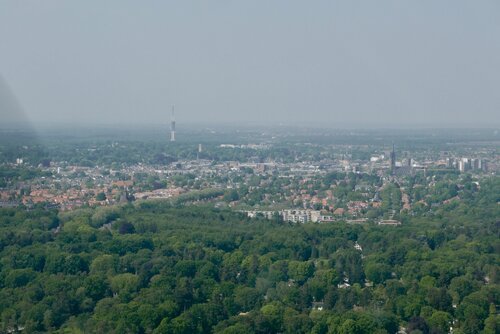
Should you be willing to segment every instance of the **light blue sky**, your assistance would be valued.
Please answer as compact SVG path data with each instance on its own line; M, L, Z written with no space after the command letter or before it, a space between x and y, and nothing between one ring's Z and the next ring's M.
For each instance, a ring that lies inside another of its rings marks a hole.
M500 118L500 1L423 0L407 1L198 1L33 1L1 0L0 5L0 73L22 107L27 118L34 122L168 123L171 103L176 105L178 123L202 122L305 123L338 126L346 125L381 126L434 124L438 126L499 125ZM0 102L3 118L13 113Z

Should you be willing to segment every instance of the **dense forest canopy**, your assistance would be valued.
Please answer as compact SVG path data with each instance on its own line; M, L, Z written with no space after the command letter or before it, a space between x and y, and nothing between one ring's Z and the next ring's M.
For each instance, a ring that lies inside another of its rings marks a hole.
M499 178L490 178L482 184L480 189L461 202L448 204L423 217L411 215L402 226L353 225L342 222L318 224L291 224L279 220L249 219L243 214L205 204L192 205L163 201L140 201L119 206L88 208L64 212L37 207L31 208L5 208L0 210L0 313L1 331L22 330L26 332L177 333L396 333L402 325L408 333L447 333L452 326L454 333L494 333L499 331L500 278L499 265L500 252L498 191L500 187Z

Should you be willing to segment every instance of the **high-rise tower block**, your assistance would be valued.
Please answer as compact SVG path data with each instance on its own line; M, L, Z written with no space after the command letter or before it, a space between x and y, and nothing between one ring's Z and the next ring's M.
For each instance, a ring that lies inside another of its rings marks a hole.
M396 165L396 158L395 147L393 143L393 146L392 151L390 155L391 163L391 171L394 173Z

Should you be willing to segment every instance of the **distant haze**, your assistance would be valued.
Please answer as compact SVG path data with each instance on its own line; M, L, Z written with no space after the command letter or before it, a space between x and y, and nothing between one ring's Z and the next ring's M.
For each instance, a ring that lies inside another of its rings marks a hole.
M1 0L0 5L0 116L3 122L25 120L34 123L169 124L171 104L175 104L178 125L198 122L244 124L274 123L342 126L353 125L380 127L400 125L469 126L498 126L500 119L500 1L425 0L403 1L226 1L33 1Z

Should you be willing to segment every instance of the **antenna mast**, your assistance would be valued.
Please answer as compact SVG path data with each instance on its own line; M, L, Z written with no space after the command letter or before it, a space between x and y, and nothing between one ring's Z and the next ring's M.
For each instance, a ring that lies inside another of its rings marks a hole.
M176 126L174 110L174 105L172 105L171 122L171 129L170 140L171 142L175 142L175 130L176 132L175 126Z

